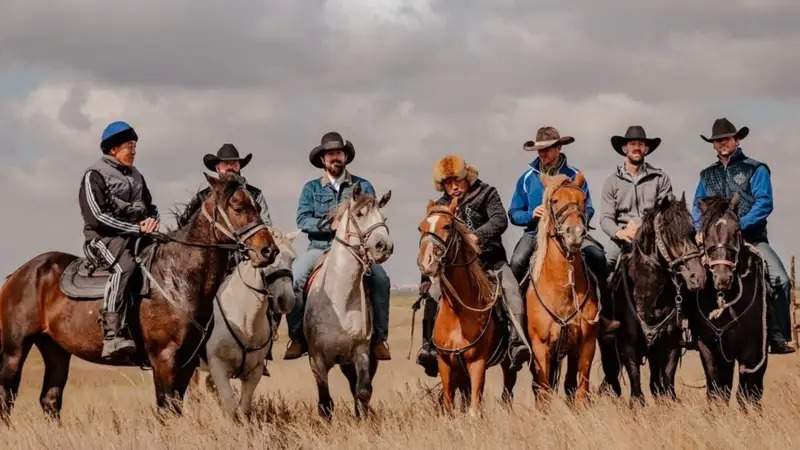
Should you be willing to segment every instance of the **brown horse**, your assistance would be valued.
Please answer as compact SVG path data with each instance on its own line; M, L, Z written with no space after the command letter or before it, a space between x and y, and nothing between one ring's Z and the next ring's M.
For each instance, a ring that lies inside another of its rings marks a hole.
M589 392L589 376L595 348L599 307L596 291L596 281L592 279L581 255L581 245L588 229L584 212L586 198L581 188L584 181L582 173L578 174L572 182L565 176L541 177L545 188L543 203L545 211L538 224L537 250L533 260L527 294L528 333L531 339L535 364L531 365L534 393L540 398L552 389L557 389L561 360L565 355L568 359L565 387L568 397L583 400Z
M232 175L217 179L206 176L213 192L187 225L162 237L166 242L158 248L150 269L153 279L151 296L142 299L136 311L138 320L131 320L132 329L142 352L141 361L147 360L153 369L157 405L161 409L170 408L179 414L184 393L197 364L197 351L207 333L212 313L212 299L224 277L229 251L237 248L257 266L267 266L279 253L272 237L260 218L257 206L246 190L240 177ZM134 365L130 360L109 362L101 360L103 337L98 319L103 300L76 301L62 294L59 287L60 275L77 256L51 251L33 258L11 274L0 290L0 331L2 350L0 356L0 416L7 419L18 391L23 365L32 345L36 345L43 357L45 368L40 404L45 412L55 419L59 418L64 387L67 381L71 355L99 364Z
M493 309L499 297L500 286L493 288L486 273L481 267L478 261L480 250L474 235L465 224L459 221L455 215L457 204L455 200L448 206L428 204L426 217L421 223L419 229L421 236L417 263L421 272L430 277L439 277L442 295L433 331L432 342L437 351L438 367L443 389L442 399L445 410L449 412L453 410L455 393L457 388L469 405L470 415L478 415L484 387L486 370L492 365L502 361L505 388L503 396L506 401L511 400L511 391L516 380L516 373L509 369L506 349L507 341Z

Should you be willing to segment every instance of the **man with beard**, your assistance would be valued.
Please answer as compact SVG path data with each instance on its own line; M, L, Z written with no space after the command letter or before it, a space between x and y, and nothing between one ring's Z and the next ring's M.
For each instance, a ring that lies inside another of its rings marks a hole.
M290 340L283 359L297 359L307 352L307 348L302 327L305 304L305 286L312 271L319 259L330 247L335 236L336 224L331 222L329 218L331 212L336 210L341 203L351 199L354 187L359 185L363 193L374 196L375 190L369 181L351 174L346 169L346 165L353 161L355 154L354 146L337 132L328 132L322 136L320 144L310 152L309 159L312 165L323 170L322 176L311 180L304 185L299 201L296 220L298 228L308 236L309 244L307 252L295 260L292 268L294 280L296 299L295 307L287 317ZM374 264L366 281L373 307L374 323L372 348L373 356L378 360L387 360L391 358L387 342L389 317L390 280L381 265Z
M664 171L645 162L645 158L657 149L661 142L660 137L648 138L642 126L630 126L624 136L612 136L611 145L616 152L624 157L623 163L608 177L603 185L600 220L601 229L609 236L611 242L606 252L610 271L614 270L621 251L628 249L641 223L641 219L646 210L653 208L659 201L667 197L672 191L671 180Z
M241 170L250 163L253 154L248 154L244 158L240 158L240 154L233 144L227 143L221 146L216 155L210 154L206 154L203 158L203 163L207 169L214 172L219 176L230 173L241 175ZM210 187L206 187L198 192L187 205L184 211L177 219L177 223L179 227L187 223L202 204L211 193ZM262 219L267 226L272 225L268 207L261 190L247 183L246 188L259 208Z
M498 272L503 294L503 305L507 313L513 320L509 327L510 335L510 345L509 352L512 370L519 370L531 357L522 328L525 311L519 287L506 259L506 254L502 241L502 235L508 227L508 221L502 201L496 189L479 179L477 168L466 163L460 155L448 155L438 161L434 167L433 178L435 188L444 194L435 202L439 205L449 205L453 199L457 199L458 204L455 216L474 232L480 251L479 261L484 270ZM436 350L431 341L437 308L437 303L427 295L431 285L431 279L422 274L420 288L420 296L426 298L423 321L423 343L417 358L417 363L423 366L428 375L435 376L437 371Z

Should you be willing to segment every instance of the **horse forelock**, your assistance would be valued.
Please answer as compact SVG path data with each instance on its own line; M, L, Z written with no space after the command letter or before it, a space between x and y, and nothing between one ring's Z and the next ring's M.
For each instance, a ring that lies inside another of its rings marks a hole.
M730 210L731 201L721 197L711 197L704 200L705 207L701 216L701 229L705 234L711 226L717 223L722 219L729 215L733 219L735 219L735 225L738 229L738 216Z

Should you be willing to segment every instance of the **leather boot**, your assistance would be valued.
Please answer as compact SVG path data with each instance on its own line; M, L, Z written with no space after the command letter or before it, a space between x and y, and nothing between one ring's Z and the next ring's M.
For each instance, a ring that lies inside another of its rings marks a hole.
M307 346L304 340L296 339L292 339L287 346L287 349L284 355L284 360L288 360L297 359L304 355L307 351Z
M122 335L122 327L120 314L117 312L112 312L102 311L102 325L104 337L101 358L104 360L116 360L130 356L136 352L136 346L135 342L127 337Z
M512 323L509 323L510 341L509 345L510 367L511 370L516 371L520 370L524 365L530 361L531 357L530 351L523 338ZM514 318L520 326L524 326L524 316L519 315L514 317Z
M372 354L375 359L379 361L386 361L391 360L391 355L388 344L389 343L385 340L373 342L372 349Z
M417 356L416 363L424 368L426 375L433 377L438 376L438 366L436 350L431 341L435 320L436 310L434 300L426 300L426 302L422 324L422 345ZM432 307L427 306L429 301Z

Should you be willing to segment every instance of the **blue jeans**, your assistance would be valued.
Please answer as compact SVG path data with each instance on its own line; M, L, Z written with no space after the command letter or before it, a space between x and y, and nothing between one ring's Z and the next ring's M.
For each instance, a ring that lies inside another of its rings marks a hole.
M786 270L779 257L767 242L759 242L754 244L760 253L765 265L767 279L772 291L767 300L767 326L768 338L770 342L789 341L791 336L790 323L790 281Z
M303 330L303 319L306 301L304 294L304 289L314 267L325 251L317 248L309 248L307 252L294 260L292 269L294 280L294 285L296 300L294 308L287 316L287 321L290 339L298 341L304 341ZM370 298L373 309L373 336L376 341L386 340L388 336L390 288L390 279L381 265L373 265L372 274L366 277L366 284L370 294Z

